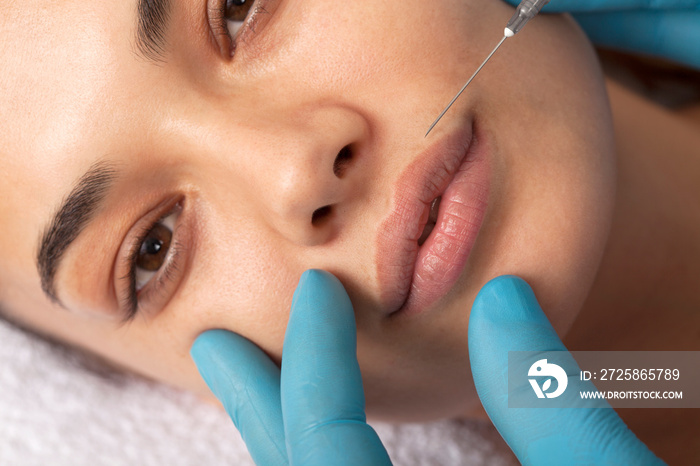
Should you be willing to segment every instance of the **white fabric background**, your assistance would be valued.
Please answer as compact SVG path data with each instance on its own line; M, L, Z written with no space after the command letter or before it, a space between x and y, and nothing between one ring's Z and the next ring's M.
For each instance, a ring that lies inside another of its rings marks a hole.
M27 465L173 465L254 465L239 434L223 410L203 402L190 394L134 376L111 372L80 353L55 345L23 332L0 320L0 466ZM509 455L496 452L493 440L495 432L487 422L465 422L445 421L431 424L373 424L396 465L502 465L515 463Z

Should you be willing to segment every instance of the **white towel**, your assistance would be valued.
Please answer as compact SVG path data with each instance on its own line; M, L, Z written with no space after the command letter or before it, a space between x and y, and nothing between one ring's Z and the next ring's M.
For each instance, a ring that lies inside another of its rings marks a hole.
M114 373L79 352L46 342L0 320L0 465L64 465L68 466L125 465L253 465L244 443L227 415L217 407L203 402L191 394L134 376ZM499 465L514 464L513 457L497 448L495 430L485 421L445 421L429 424L372 424L384 443L395 465Z

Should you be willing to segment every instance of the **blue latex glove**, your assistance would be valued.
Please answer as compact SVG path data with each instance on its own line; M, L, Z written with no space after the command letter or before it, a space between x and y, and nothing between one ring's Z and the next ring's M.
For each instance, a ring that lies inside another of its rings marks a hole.
M360 370L356 355L356 329L353 309L343 285L330 273L318 270L308 270L302 276L294 295L283 348L283 362L281 371L258 347L245 338L224 330L213 330L205 332L197 338L191 350L191 354L203 378L223 405L241 434L255 463L262 466L293 465L390 465L391 461L376 432L366 423L364 395Z
M530 286L523 280L514 276L502 276L488 282L478 294L471 311L468 332L468 340L471 368L479 397L493 423L521 462L526 465L573 464L622 464L649 465L664 464L628 428L612 408L538 408L508 408L508 351L567 351L540 307ZM528 385L525 390L532 391Z
M363 389L356 354L356 333L352 306L341 283L328 272L311 270L304 273L295 293L284 345L282 371L256 346L247 339L223 330L207 331L197 338L191 352L202 375L216 396L221 400L242 436L255 462L261 465L301 464L306 465L379 465L392 464L377 434L365 422ZM508 351L566 351L539 306L530 287L518 277L502 276L487 283L478 294L471 312L469 327L470 360L477 390L487 413L518 458L525 464L664 464L634 436L612 409L516 409L507 407L507 375Z
M602 46L663 57L700 69L700 26L700 0L553 0L541 10L547 12L571 12L595 44ZM519 0L505 0L510 4L517 5Z

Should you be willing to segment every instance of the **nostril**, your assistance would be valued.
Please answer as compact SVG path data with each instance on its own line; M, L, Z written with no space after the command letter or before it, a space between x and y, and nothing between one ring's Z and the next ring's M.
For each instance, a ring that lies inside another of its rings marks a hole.
M341 149L336 158L334 163L333 170L334 174L341 179L348 164L352 158L352 151L349 144Z
M312 216L312 225L316 226L326 218L331 212L331 206L325 206L321 208L320 208L315 211L314 212Z

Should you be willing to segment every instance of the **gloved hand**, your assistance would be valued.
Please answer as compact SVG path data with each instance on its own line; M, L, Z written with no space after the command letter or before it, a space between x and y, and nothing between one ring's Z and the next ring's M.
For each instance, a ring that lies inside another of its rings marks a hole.
M522 463L527 465L558 464L621 464L650 465L663 464L628 428L612 408L593 408L508 408L508 351L567 351L540 307L530 286L521 278L505 275L489 281L478 294L471 311L468 332L469 356L474 379L481 402L499 432ZM529 384L524 390L532 394ZM519 389L513 387L511 393L518 393Z
M700 69L700 31L700 0L553 0L543 8L542 12L569 12L574 16L593 42L599 45L634 52L660 56ZM519 0L505 0L515 6L519 4Z
M377 434L365 422L363 389L356 354L356 333L352 306L341 283L328 272L312 270L304 273L296 290L284 343L282 371L252 342L231 332L216 330L204 332L194 343L191 353L204 379L223 404L242 436L257 465L302 464L356 464L379 465L392 464ZM478 294L471 312L469 327L470 360L477 390L487 413L520 461L526 464L577 464L664 464L634 436L612 409L509 409L507 405L507 375L508 351L566 351L541 309L530 287L518 277L502 276L487 283Z
M197 338L191 350L191 354L203 378L223 405L241 434L255 463L264 466L287 465L390 465L391 461L376 432L366 423L364 394L359 366L356 356L356 329L353 307L342 284L330 273L318 270L307 270L302 276L294 295L283 348L282 372L256 345L241 336L222 330L206 331Z

